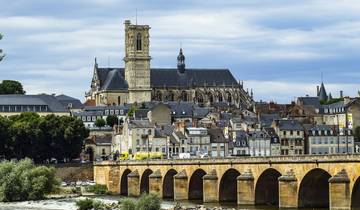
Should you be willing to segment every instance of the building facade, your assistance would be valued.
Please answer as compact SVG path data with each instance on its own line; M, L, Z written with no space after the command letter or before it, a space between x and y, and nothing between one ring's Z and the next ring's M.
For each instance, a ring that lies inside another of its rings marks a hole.
M202 105L209 105L219 102L225 102L230 105L247 108L253 105L253 96L252 91L245 91L242 83L236 80L228 69L187 69L185 66L185 57L181 48L177 60L177 68L150 68L150 38L148 25L135 25L126 20L125 23L125 68L100 68L95 60L93 76L90 91L86 93L86 99L95 101L96 105L119 105L127 103L139 103L149 101L192 101Z

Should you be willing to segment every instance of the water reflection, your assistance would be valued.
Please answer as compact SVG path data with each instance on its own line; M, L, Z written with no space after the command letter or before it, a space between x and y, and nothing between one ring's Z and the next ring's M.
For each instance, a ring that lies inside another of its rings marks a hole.
M15 210L13 209L20 210L76 210L75 204L76 200L84 198L85 197L80 197L74 198L51 200L33 201L22 202L6 203L0 203L0 210ZM278 210L278 207L270 206L266 206L238 205L234 202L223 202L221 203L208 203L203 205L206 207L218 207L234 209L239 210ZM88 196L86 197L98 199L102 201L108 203L116 202L124 196ZM198 205L202 205L202 200L193 200L189 201L183 201L179 203L185 207L194 207ZM175 202L169 199L165 199L162 203L162 209L171 209L175 204ZM311 210L309 209L302 209L300 210Z

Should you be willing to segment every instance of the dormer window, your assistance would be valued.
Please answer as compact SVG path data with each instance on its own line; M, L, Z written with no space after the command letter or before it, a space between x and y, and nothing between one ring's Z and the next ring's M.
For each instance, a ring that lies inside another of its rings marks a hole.
M136 49L137 51L141 51L142 49L142 44L141 35L142 34L138 33L136 39Z

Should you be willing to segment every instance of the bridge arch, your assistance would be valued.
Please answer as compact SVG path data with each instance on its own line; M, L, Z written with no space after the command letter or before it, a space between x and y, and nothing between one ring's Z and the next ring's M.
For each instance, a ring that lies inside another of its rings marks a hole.
M278 205L279 203L279 188L278 179L281 175L281 173L275 169L273 168L269 168L264 171L261 174L257 180L255 190L255 204L266 205Z
M171 169L169 170L168 170L164 177L163 182L163 198L169 198L173 199L174 197L174 176L178 173L175 169Z
M120 194L126 196L128 195L128 176L131 172L131 170L127 169L123 172L123 173L121 177L120 184Z
M149 175L153 173L154 172L150 169L146 169L143 173L141 177L140 186L140 194L147 193L149 193Z
M189 183L188 194L189 201L190 200L202 200L203 198L203 181L202 179L205 174L206 176L206 172L202 169L196 169L191 176Z
M219 192L219 201L222 202L236 202L237 200L237 178L240 174L240 172L235 169L231 168L224 173L220 181Z
M351 199L351 207L354 208L359 208L360 206L360 177L358 177L357 180L356 180L352 190Z
M331 176L328 172L323 169L315 168L306 173L306 174L301 181L299 189L298 198L298 206L302 208L304 207L317 208L323 208L321 207L328 208L329 206L329 185L328 181Z

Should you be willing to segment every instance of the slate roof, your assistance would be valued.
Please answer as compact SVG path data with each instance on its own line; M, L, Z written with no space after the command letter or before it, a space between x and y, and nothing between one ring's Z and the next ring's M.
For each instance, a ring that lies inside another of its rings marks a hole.
M48 107L48 111L51 112L68 112L67 108L54 96L52 95L41 94L39 95L0 95L0 105L45 105Z
M245 131L236 131L236 139L234 143L234 147L248 147L247 134Z
M296 120L280 119L282 120L275 120L276 124L276 126L278 126L280 130L295 130L295 131L299 130L303 130L303 128L300 122Z
M319 108L321 106L320 103L320 101L318 97L299 97L298 100L299 105L310 106L314 106L312 107Z
M278 114L267 114L261 113L259 117L260 119L259 118L260 124L264 127L270 127L273 121L280 118Z
M278 143L276 144L280 143L279 138L279 137L276 133L274 128L270 127L266 127L268 128L264 128L264 131L269 135L271 139L271 143L273 144L274 143Z
M239 85L235 78L228 69L186 69L184 73L179 73L177 68L150 68L150 75L151 87L163 88L164 87L180 87L184 88L202 86L228 86L226 87L234 86L234 87ZM96 68L96 72L100 83L100 90L125 90L129 87L125 79L124 68Z
M63 95L59 95L55 97L60 101L60 103L64 105L62 106L68 107L68 106L71 102L72 107L70 108L77 109L82 109L84 106L79 99L78 99L65 95L61 94Z
M324 84L322 81L318 96L319 98L319 100L327 100L328 98L325 88Z
M213 143L225 143L229 141L224 137L222 130L218 128L211 128L213 129L208 129L208 133L210 136L210 142Z

